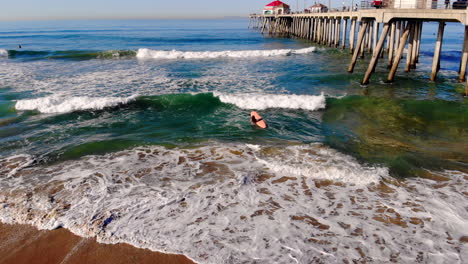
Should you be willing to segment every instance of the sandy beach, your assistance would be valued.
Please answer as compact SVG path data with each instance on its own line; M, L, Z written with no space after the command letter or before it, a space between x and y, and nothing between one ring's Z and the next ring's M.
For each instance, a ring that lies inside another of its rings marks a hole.
M81 263L79 264L92 263L108 264L127 263L140 263L177 264L194 263L183 255L177 255L165 254L148 250L136 248L127 244L113 244L115 245L97 243L94 238L83 238L75 235L65 229L50 230L38 230L32 226L24 225L16 225L0 224L0 263L4 264L41 263L53 264L57 263L68 264Z

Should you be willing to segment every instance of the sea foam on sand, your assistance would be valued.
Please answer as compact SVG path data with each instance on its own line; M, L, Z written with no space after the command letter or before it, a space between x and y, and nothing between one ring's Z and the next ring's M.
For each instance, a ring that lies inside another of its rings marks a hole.
M460 263L467 257L468 221L466 190L468 186L468 176L460 172L440 172L446 181L440 182L424 179L409 179L402 181L389 177L387 168L361 165L355 159L320 144L288 146L234 145L225 142L191 149L166 148L157 146L144 147L98 156L90 156L49 165L21 166L30 162L28 157L16 157L0 159L3 169L22 167L11 174L6 171L0 172L0 221L10 223L26 223L47 229L62 226L81 236L96 237L98 241L106 243L124 242L158 251L181 253L200 263L296 263L310 263L317 259L327 263L368 261L378 263L413 263L417 262Z

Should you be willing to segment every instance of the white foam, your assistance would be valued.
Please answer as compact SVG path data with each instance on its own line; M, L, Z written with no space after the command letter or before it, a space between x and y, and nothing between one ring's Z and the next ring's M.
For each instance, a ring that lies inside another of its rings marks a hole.
M70 66L65 68L53 60L47 60L33 61L26 64L15 60L3 60L4 62L0 67L0 86L14 86L16 91L25 91L41 96L45 94L58 94L70 96L111 97L129 96L135 94L152 96L161 94L195 92L209 92L216 90L228 93L234 91L241 93L260 92L284 93L284 87L279 86L272 81L280 74L273 72L265 72L251 71L249 62L245 60L239 60L202 70L203 74L198 77L189 77L182 75L168 74L167 67L151 67L136 60L115 61L111 60L89 60L84 63L72 61L66 63Z
M247 109L257 109L278 108L297 109L301 109L313 111L325 108L326 104L326 99L323 93L320 95L315 96L311 95L289 95L267 94L224 94L216 92L213 94L218 97L223 102L233 104L240 108Z
M268 155L257 155L257 159L273 171L282 175L301 176L317 179L322 179L336 181L361 185L365 185L378 182L383 177L388 177L388 169L383 167L365 167L361 165L353 158L328 148L317 148L316 155L304 155L310 150L310 146L298 146L296 147L290 147L285 151L280 154L276 152L274 156Z
M99 242L112 243L125 242L136 246L164 252L181 253L200 263L309 263L315 258L327 263L368 261L378 263L401 263L430 262L435 256L440 263L463 263L466 245L458 241L468 230L468 219L466 191L468 187L467 175L460 172L445 172L451 179L443 184L423 179L408 179L402 182L389 178L386 168L375 168L360 164L353 158L319 144L277 147L273 146L221 144L189 149L168 149L161 147L143 147L100 156L90 156L46 166L39 164L15 171L13 176L0 180L0 221L10 223L26 223L47 229L62 226L81 236L96 237ZM22 164L28 159L8 160Z
M0 178L3 177L10 177L16 174L17 172L30 165L34 162L34 158L30 155L22 154L18 155L11 156L7 158L1 158L0 161Z
M0 221L12 223L29 223L44 229L52 229L58 226L63 226L82 236L97 236L98 241L109 243L125 242L155 250L185 254L202 263L224 263L230 255L245 261L257 256L267 260L273 252L276 258L285 256L280 244L274 244L266 251L264 237L271 239L272 225L264 225L264 217L252 218L253 222L240 220L241 215L248 216L260 209L265 197L258 196L257 188L273 188L278 195L275 200L288 193L287 189L282 189L281 185L256 182L256 174L269 173L270 168L258 160L258 156L269 160L270 165L282 160L283 156L268 156L269 150L258 145L240 146L222 146L216 145L192 150L176 149L170 150L160 147L143 148L100 156L92 156L43 168L31 168L23 174L36 176L27 178L19 185L13 179L21 178L21 171L15 171L15 177L0 183L0 201L9 201L5 204L0 203ZM41 189L37 186L63 184L64 188L57 193L35 193L34 199L24 201L25 196L12 197L3 191L18 188L27 188ZM252 251L245 251L249 244L237 241L242 233L224 234L227 227L236 230L244 230L245 235L252 235L251 243L258 244ZM301 155L310 155L303 151L315 149L320 146L299 146L274 149L287 155L293 152ZM218 255L208 254L213 247L218 248L217 240L229 246L220 248ZM291 175L287 172L273 172L272 180ZM115 219L106 228L102 229L102 222L113 214ZM322 152L322 159L334 157L336 152ZM181 211L180 202L183 197L190 206ZM278 235L285 238L289 237L289 231L283 228ZM289 217L289 211L278 214L278 220ZM321 164L312 158L308 161L316 165ZM69 209L60 208L65 204L72 204ZM311 181L320 177L316 175L307 179ZM351 174L346 181L350 182L354 179ZM359 167L353 166L356 170L355 174L359 174ZM200 255L210 255L204 260ZM208 166L215 171L204 170ZM221 213L219 208L227 207ZM295 248L294 242L289 248ZM254 232L259 237L253 238Z
M8 57L8 51L4 49L0 49L0 57Z
M223 51L183 51L173 50L169 51L159 50L155 50L144 48L139 49L137 53L136 57L140 59L203 59L224 58L222 57L231 58L238 58L261 57L284 56L288 56L294 54L305 54L314 52L317 49L314 47L308 47L310 48L294 49L285 49L263 50L251 50L233 51L229 50Z
M53 95L51 96L41 98L22 100L18 100L15 106L16 110L36 110L42 113L64 113L83 110L100 110L109 107L125 104L135 100L136 96L124 97L69 97Z

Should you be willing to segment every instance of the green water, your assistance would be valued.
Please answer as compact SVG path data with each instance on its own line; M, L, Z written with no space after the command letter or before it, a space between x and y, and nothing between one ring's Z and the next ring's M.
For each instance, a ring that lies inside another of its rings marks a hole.
M466 141L468 137L468 104L464 102L452 102L437 100L432 101L392 99L356 96L352 96L341 99L328 99L328 106L323 117L327 143L334 147L356 156L365 162L383 164L389 167L392 174L397 176L408 177L422 174L423 169L439 170L444 169L450 169L466 171L467 154Z

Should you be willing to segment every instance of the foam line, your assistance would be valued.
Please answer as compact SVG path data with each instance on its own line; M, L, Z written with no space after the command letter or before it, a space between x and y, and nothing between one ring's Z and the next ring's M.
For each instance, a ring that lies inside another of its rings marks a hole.
M46 97L34 99L18 100L15 106L16 110L36 110L42 113L64 113L83 110L100 110L106 108L128 103L135 100L136 96L124 97L71 97L57 96L55 95Z
M137 53L136 57L140 59L188 59L221 58L225 57L234 58L265 57L278 56L288 56L294 54L305 54L310 53L315 51L317 49L314 47L308 47L310 48L296 49L285 49L263 50L254 50L232 51L229 50L225 51L181 51L173 50L169 51L159 50L155 50L144 48L139 49Z
M261 94L224 94L215 92L214 95L218 97L223 102L233 104L240 108L247 109L257 109L278 108L297 109L301 109L313 111L325 108L326 104L326 99L323 93L320 95L315 96L311 95L283 95Z

